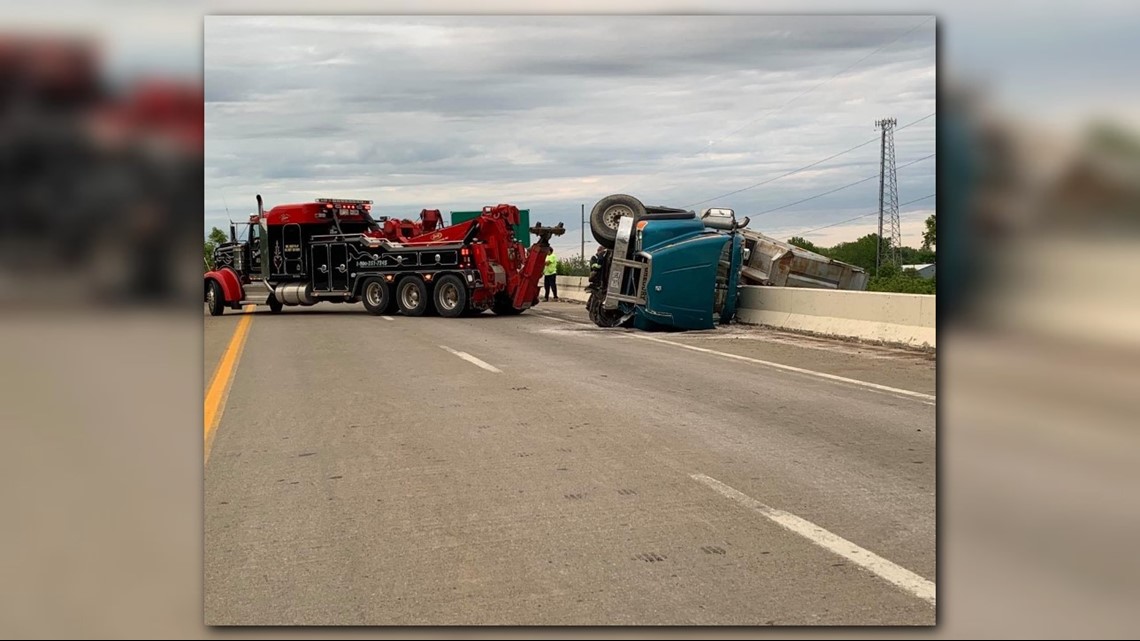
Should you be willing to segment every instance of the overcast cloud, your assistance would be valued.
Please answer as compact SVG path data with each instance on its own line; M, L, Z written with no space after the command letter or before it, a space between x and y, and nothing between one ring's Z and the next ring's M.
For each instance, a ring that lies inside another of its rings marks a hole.
M900 126L935 113L935 19L912 15L895 17L675 16L489 17L207 17L205 24L206 135L206 229L248 215L259 192L270 205L328 197L371 197L380 216L414 217L422 207L465 211L505 201L531 210L531 222L563 223L572 231L555 244L565 254L579 251L580 208L614 192L631 193L650 203L683 206L773 178L876 137L875 119L895 116ZM879 147L876 142L794 175L701 205L733 207L741 215L755 214L877 174ZM753 218L751 227L781 237L877 210L877 178L805 203ZM896 133L898 165L935 153L935 119L931 117ZM935 193L935 157L898 170L900 203ZM871 216L808 235L813 241L828 244L874 231L878 219ZM904 242L917 246L923 219L934 209L934 198L903 207Z

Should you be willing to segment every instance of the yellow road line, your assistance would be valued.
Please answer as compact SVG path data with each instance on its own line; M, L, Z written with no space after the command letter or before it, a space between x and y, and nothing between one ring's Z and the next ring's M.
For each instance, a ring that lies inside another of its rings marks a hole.
M214 434L222 415L234 373L243 349L253 317L250 313L256 307L251 305L244 308L246 312L240 320L207 389L204 407L204 464L208 459Z

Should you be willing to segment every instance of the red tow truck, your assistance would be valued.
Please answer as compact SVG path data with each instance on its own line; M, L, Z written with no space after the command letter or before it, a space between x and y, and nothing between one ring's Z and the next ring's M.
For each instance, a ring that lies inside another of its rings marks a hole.
M490 310L501 315L519 314L536 303L550 236L565 233L561 223L554 227L532 226L529 231L540 239L528 250L512 231L519 221L519 208L506 204L485 207L477 218L444 228L439 210L422 210L418 221L371 217L371 200L320 198L313 202L279 205L265 212L261 196L257 195L258 213L251 216L240 239L234 223L230 228L230 242L221 244L214 252L214 269L204 274L206 303L212 316L250 304L268 305L271 311L279 312L286 306L309 306L319 302L348 303L362 302L367 311L377 315L398 312L414 317L433 311L446 318Z

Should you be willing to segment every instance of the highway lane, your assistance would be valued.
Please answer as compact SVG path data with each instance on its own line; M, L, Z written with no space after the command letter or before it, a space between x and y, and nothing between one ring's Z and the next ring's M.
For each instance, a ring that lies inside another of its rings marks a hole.
M580 304L549 304L517 317L383 319L365 315L359 306L329 306L254 315L215 434L205 472L205 608L209 624L934 624L935 610L926 591L935 579L935 407L921 395L933 395L934 361L929 356L749 330L653 335L651 342L632 332L589 327ZM238 313L206 318L206 379L211 378L238 324ZM819 376L812 371L873 383L872 388ZM782 513L810 524L797 532Z

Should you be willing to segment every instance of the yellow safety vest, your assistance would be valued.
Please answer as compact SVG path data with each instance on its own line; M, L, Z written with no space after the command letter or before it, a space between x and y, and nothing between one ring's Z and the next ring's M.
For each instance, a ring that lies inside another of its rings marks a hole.
M553 275L557 273L557 259L553 253L546 256L545 262L544 275Z

